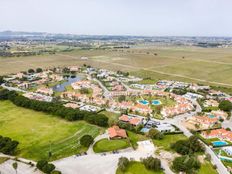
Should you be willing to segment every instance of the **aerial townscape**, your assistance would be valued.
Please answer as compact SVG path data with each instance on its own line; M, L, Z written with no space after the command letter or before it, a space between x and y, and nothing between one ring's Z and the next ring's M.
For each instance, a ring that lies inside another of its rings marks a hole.
M232 174L232 18L232 0L117 0L6 0L0 0L0 163L0 174Z
M232 161L232 124L229 123L231 115L232 103L232 97L228 94L211 88L210 86L172 80L161 80L148 84L141 78L132 75L128 72L107 70L90 66L86 57L82 66L73 65L69 66L48 68L47 69L37 68L1 76L0 104L2 112L3 126L1 132L11 135L10 138L1 136L1 148L4 158L18 161L24 165L28 165L34 173L38 173L34 168L46 173L67 173L74 170L78 170L82 173L93 173L97 170L103 174L105 169L110 173L122 173L128 166L144 166L159 173L171 173L181 171L188 172L202 170L221 171L232 171L231 165ZM189 165L181 164L184 160L189 160ZM6 125L4 119L8 120ZM7 114L11 118L6 118Z

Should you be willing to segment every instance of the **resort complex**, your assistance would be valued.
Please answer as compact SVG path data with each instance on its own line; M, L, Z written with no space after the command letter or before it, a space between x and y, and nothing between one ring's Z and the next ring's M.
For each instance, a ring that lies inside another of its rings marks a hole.
M196 141L205 153L200 154L197 158L203 157L209 160L201 165L209 164L214 171L224 172L231 171L232 158L231 154L232 140L231 124L228 127L228 122L231 118L231 96L221 91L212 90L210 86L205 86L195 83L189 83L177 81L161 80L148 84L143 83L144 79L133 76L128 73L116 72L110 70L97 68L85 65L77 66L60 67L44 69L38 68L36 71L31 69L26 72L4 75L0 93L1 100L8 100L18 106L37 111L41 111L61 118L75 124L84 124L85 126L64 142L64 151L56 149L60 146L56 139L39 155L34 152L20 151L16 153L18 157L27 158L27 160L40 160L45 159L55 165L57 170L68 173L69 166L65 163L71 160L70 164L84 167L82 172L91 173L91 170L82 166L83 160L90 163L94 163L90 159L103 160L108 160L111 166L109 170L115 170L116 165L120 157L130 158L136 161L142 158L157 157L161 161L160 172L169 173L174 173L177 169L172 168L178 156L187 154L176 149L177 144L183 142L188 141ZM69 149L69 145L72 145L74 149ZM88 127L88 131L84 132L86 126ZM78 144L73 140L78 138ZM104 172L99 167L98 172ZM36 166L40 171L44 170ZM216 165L215 170L212 165ZM50 117L46 115L42 117ZM23 147L23 143L19 148Z

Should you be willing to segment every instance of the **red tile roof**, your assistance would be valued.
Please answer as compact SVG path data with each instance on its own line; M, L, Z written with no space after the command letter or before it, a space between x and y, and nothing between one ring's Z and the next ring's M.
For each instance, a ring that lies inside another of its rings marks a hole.
M108 128L108 133L110 138L114 138L118 137L125 138L127 137L126 131L124 129L120 129L118 126L114 126L110 128Z

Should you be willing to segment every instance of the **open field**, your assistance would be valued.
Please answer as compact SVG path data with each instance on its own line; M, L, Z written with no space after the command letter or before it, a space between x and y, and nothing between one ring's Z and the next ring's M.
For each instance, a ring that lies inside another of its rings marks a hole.
M217 174L217 171L215 170L210 162L205 161L205 163L200 165L202 166L201 167L197 174Z
M93 148L94 152L98 153L103 152L109 152L115 150L123 149L129 147L130 145L129 146L129 141L126 139L119 139L113 140L103 139L101 140L100 140L94 144Z
M130 162L130 163L125 172L123 172L119 170L116 171L116 174L161 174L165 173L163 171L159 171L155 172L156 171L147 170L144 165L140 162L139 162L133 161L135 162Z
M163 139L159 140L155 140L155 138L153 141L154 145L159 147L167 151L172 151L171 147L169 146L172 144L180 140L184 140L188 138L185 135L181 134L174 134L172 135L165 135Z
M186 47L152 47L150 48L138 47L136 48L126 49L122 51L116 50L75 50L71 52L59 53L55 55L46 55L30 57L6 58L0 58L0 74L3 74L15 72L22 70L26 70L30 68L75 65L81 65L84 63L98 67L106 68L114 70L118 70L129 71L133 74L143 77L151 77L154 81L160 79L171 79L209 84L216 86L223 86L232 87L232 48L208 48ZM89 57L89 60L84 61L80 59L81 56L85 56Z
M36 112L32 110L17 107L8 101L0 101L0 135L9 137L20 142L17 154L18 156L30 159L37 160L44 158L48 158L48 153L51 147L52 157L48 160L53 160L57 159L78 153L88 150L86 148L82 148L78 140L85 134L89 134L96 137L102 129L96 126L88 124L85 121L69 122L50 115L40 112Z

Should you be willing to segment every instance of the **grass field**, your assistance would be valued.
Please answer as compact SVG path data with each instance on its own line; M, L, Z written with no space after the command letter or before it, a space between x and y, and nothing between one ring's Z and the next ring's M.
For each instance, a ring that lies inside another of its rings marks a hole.
M129 131L127 131L128 136L131 144L133 147L133 148L137 148L138 144L136 143L139 141L143 141L149 139L144 135L136 134L136 133Z
M218 174L216 170L213 168L212 164L206 161L203 165L202 163L200 170L196 173L199 174Z
M232 87L232 48L208 48L186 47L157 47L140 47L128 49L123 51L103 50L75 50L71 52L58 53L54 55L47 55L11 58L0 58L0 74L4 74L8 73L17 72L21 70L28 70L29 68L77 65L88 64L96 67L100 67L115 70L129 71L130 72L141 77L149 77L153 80L164 79L180 80L190 82L196 82L218 86L223 86ZM86 62L80 59L81 56L86 56L90 58ZM158 55L154 55L155 52Z
M108 121L110 125L117 123L118 119L120 115L120 114L115 113L106 111L103 111L99 113L102 114L103 114L108 117L109 121Z
M164 174L164 172L162 171L154 172L156 171L147 170L144 165L140 162L139 162L133 161L135 162L130 162L130 163L125 172L123 172L117 169L116 174Z
M100 140L94 144L93 148L94 152L98 153L103 152L109 152L115 150L123 149L129 147L130 145L129 146L129 141L126 139L111 140L105 139L101 139L103 140Z
M167 151L172 151L172 149L170 147L171 144L177 142L179 140L184 140L188 138L185 135L181 134L175 134L173 135L165 135L163 139L161 140L153 140L154 145L159 147Z
M64 120L58 118L41 112L36 112L32 110L17 107L8 101L0 101L0 135L7 136L11 138L20 142L18 149L18 156L23 157L30 159L37 160L48 157L48 153L51 145L52 157L48 160L53 160L68 156L77 153L82 152L88 149L81 147L78 140L85 134L89 134L93 136L97 136L102 129L98 127L93 125L88 124L84 121L72 122L68 122Z

